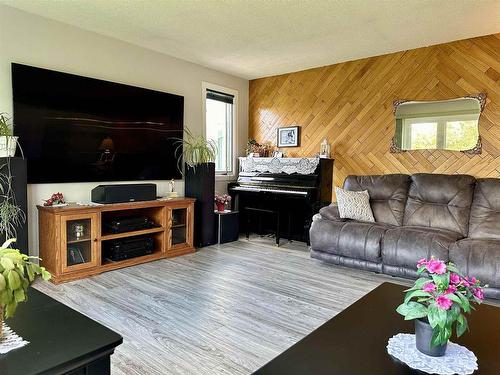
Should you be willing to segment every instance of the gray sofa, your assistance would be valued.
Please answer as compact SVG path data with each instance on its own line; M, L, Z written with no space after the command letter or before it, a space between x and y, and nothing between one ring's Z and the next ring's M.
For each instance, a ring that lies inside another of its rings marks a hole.
M485 292L487 297L500 299L500 179L487 178L479 179L466 175L417 174L411 176L402 174L371 176L348 176L344 183L344 189L356 191L367 190L370 196L370 203L376 222L364 222L341 219L335 204L322 208L314 218L310 231L311 257L340 265L364 269L400 277L417 278L416 264L419 259L433 256L445 261L451 260L467 275L474 276L490 286Z

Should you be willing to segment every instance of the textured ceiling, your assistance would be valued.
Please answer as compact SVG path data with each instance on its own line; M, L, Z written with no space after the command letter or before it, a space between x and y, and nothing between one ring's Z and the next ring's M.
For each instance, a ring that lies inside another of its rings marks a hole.
M221 71L249 79L278 74L451 41L500 32L500 0L292 0L288 1L256 0L208 0L202 1L180 0L0 0L3 4L109 36Z

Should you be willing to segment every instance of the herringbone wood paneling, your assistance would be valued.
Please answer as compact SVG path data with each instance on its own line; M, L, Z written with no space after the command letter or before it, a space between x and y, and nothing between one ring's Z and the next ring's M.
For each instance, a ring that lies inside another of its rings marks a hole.
M276 131L278 127L295 124L302 126L301 147L286 149L289 156L311 156L319 151L320 142L326 137L332 145L335 160L334 185L341 186L346 175L429 172L434 173L465 173L480 177L500 177L500 34L487 36L354 61L277 76L250 81L249 136L260 142L270 141L276 146ZM480 120L480 132L483 144L483 154L473 156L451 151L414 151L391 155L389 148L394 131L393 101L397 99L432 100L450 99L480 92L487 93L487 102Z

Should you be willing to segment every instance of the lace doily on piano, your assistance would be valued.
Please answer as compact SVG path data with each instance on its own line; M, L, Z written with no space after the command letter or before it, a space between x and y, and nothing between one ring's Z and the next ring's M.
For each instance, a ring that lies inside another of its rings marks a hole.
M308 174L313 174L319 164L320 160L319 158L287 158L261 157L257 158L249 157L240 157L239 159L241 171L246 172L259 172L280 173L293 174L291 173Z
M5 354L12 350L20 348L28 344L29 342L25 340L21 337L17 335L14 331L3 322L3 336L0 340L0 354Z
M411 368L419 370L430 374L447 375L459 374L460 375L466 375L471 374L478 369L477 359L473 352L458 344L449 342L445 355L441 357L433 357L425 355L416 349L415 338L415 334L404 334L400 333L390 338L387 347L388 353L394 357L405 363Z

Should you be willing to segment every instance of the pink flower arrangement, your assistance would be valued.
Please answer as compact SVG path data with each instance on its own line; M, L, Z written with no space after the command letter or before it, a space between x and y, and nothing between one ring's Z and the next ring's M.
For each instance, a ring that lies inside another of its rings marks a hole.
M232 197L227 194L223 194L221 195L215 194L215 198L214 200L216 204L224 204L224 205L230 202Z
M44 206L51 206L59 204L64 204L65 202L65 200L63 194L59 192L53 194L52 195L49 199L45 200Z
M395 311L404 316L405 320L426 319L434 331L432 345L442 345L446 343L452 334L452 326L455 325L457 336L461 336L468 328L467 320L464 313L470 313L474 303L480 304L484 298L483 284L476 277L464 277L452 262L447 263L434 258L429 259L420 259L417 263L417 272L419 276L412 288L407 289L404 301Z

